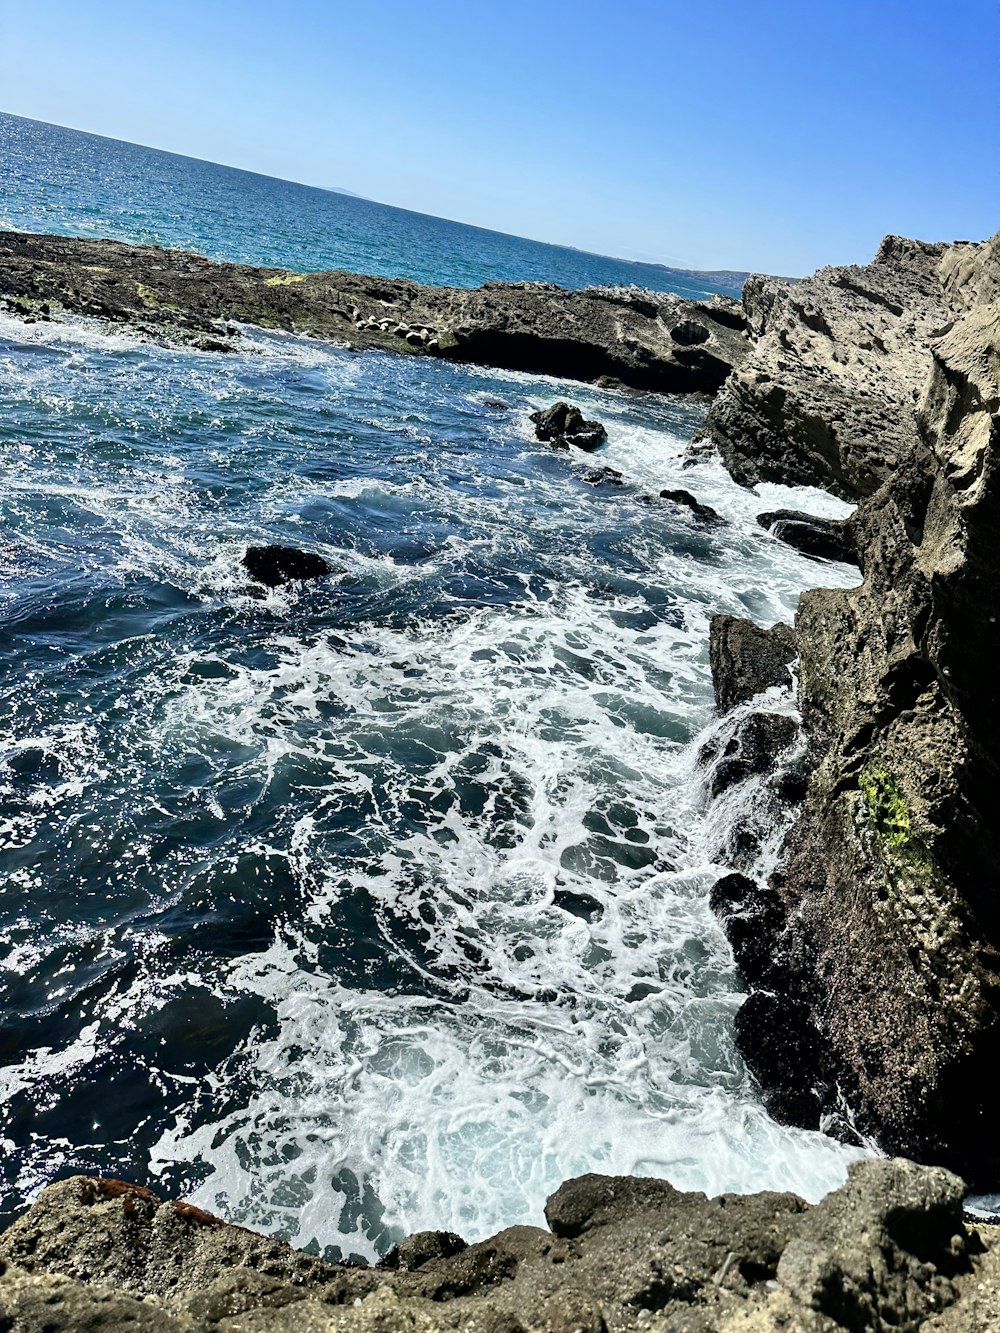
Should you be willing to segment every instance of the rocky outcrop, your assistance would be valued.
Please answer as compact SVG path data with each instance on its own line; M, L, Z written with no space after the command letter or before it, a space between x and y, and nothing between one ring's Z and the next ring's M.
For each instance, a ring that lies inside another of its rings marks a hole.
M788 688L793 683L790 668L796 657L796 644L793 631L789 626L779 623L768 629L764 629L745 619L720 613L711 619L709 653L717 708L723 713L772 687Z
M191 253L115 243L0 231L0 301L23 317L58 318L63 311L121 322L150 335L217 351L238 347L238 322L341 341L359 348L373 348L582 380L609 377L622 386L669 392L715 392L747 351L740 304L718 297L700 304L669 294L602 288L573 293L551 285L490 283L476 290L427 287L402 279L371 277L336 271L308 273L216 263Z
M961 310L963 295L944 279L942 261L948 247L888 236L870 265L823 269L803 282L783 284L770 278L749 278L743 293L744 312L754 347L712 404L703 436L718 447L733 477L748 486L763 481L817 485L849 499L873 493L918 446L917 402L933 363L932 344L945 333ZM947 253L974 256L978 247L968 246Z
M119 1333L406 1333L615 1333L642 1328L700 1333L750 1333L785 1327L807 1333L896 1329L987 1330L997 1266L993 1232L972 1233L962 1221L963 1182L951 1174L898 1161L868 1161L852 1166L847 1184L813 1208L789 1193L715 1197L677 1191L666 1181L590 1175L566 1182L547 1202L548 1229L518 1225L474 1246L449 1233L426 1232L402 1242L377 1269L330 1263L224 1222L187 1204L161 1201L148 1190L116 1182L77 1176L46 1188L33 1206L0 1238L0 1326L9 1333Z
M1000 1184L992 1079L1000 1054L1000 828L993 809L1000 784L1000 711L996 665L1000 652L1000 238L980 246L923 246L890 238L868 270L829 270L774 303L761 343L775 349L795 322L782 410L783 464L760 433L760 404L778 402L768 389L738 423L735 403L750 392L753 367L737 372L727 408L731 441L763 438L759 474L775 469L870 494L851 520L865 582L852 590L819 590L803 595L794 626L800 655L800 705L809 741L810 776L805 804L788 840L782 870L770 884L776 905L760 928L769 935L770 973L738 1022L739 1041L770 1096L797 1082L816 1094L788 1117L814 1126L835 1106L887 1150L954 1166L980 1185ZM812 361L805 360L804 329L815 326L862 338L861 301L886 351L860 344L833 365L814 352L828 333L813 332ZM848 411L843 393L858 367L881 367L859 412ZM925 370L915 400L913 379Z

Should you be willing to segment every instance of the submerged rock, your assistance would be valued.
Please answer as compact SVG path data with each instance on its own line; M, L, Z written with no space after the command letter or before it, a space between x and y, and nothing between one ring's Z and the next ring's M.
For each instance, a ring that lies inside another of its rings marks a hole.
M607 439L607 431L599 421L585 419L579 407L560 401L550 407L530 414L530 420L535 424L535 435L540 441L547 442L558 448L566 448L571 444L590 452Z
M813 557L858 565L859 559L849 520L819 518L790 510L779 510L758 515L757 522L775 537L805 554Z
M314 553L302 551L294 547L273 544L262 546L252 546L248 548L241 562L254 580L272 589L292 582L313 580L334 572L333 567L322 557Z
M751 621L726 614L718 614L711 619L709 653L717 709L724 713L771 687L789 688L793 682L789 666L795 661L797 649L795 635L789 626L779 623L765 630Z

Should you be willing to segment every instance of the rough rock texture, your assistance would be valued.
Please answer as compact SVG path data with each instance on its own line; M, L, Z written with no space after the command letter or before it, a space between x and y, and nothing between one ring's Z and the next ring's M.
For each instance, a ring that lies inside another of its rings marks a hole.
M754 347L713 403L703 435L719 448L734 479L750 485L762 480L818 485L848 498L871 494L918 445L916 405L932 364L931 344L951 326L963 299L943 277L941 261L947 247L888 236L870 265L827 268L800 283L784 284L769 278L749 278L743 293L744 310ZM975 256L978 247L968 246L968 257Z
M664 1181L590 1175L565 1183L547 1203L549 1229L516 1226L471 1247L447 1233L422 1233L402 1243L392 1260L377 1270L330 1264L224 1223L187 1205L161 1202L147 1190L79 1176L51 1186L0 1239L0 1327L7 1333L118 1333L377 1333L607 1333L643 1329L664 1333L745 1333L781 1329L818 1333L852 1330L987 1329L1000 1310L994 1249L962 1223L963 1182L948 1173L897 1160L855 1164L846 1185L813 1208L789 1193L712 1198L679 1192Z
M591 452L607 439L607 432L603 424L595 420L586 420L579 408L560 400L550 407L531 414L530 419L534 424L536 438L560 448L567 448L572 445Z
M666 294L604 288L572 293L551 285L489 283L476 290L425 287L406 280L363 276L337 271L300 274L284 270L215 263L190 253L124 244L0 231L0 300L25 317L51 318L65 312L95 316L129 324L156 337L184 341L209 350L230 350L239 343L233 321L349 342L359 348L369 347L585 380L608 376L626 387L673 392L715 392L747 350L740 304L721 297L702 304Z
M749 620L719 613L711 619L709 649L716 704L723 713L770 687L789 687L793 679L789 668L796 655L795 637L790 627L779 623L768 629L762 629Z
M852 477L859 490L871 489L880 470L887 478L852 518L865 583L854 589L804 594L794 626L800 654L800 698L813 770L803 811L789 838L783 871L771 882L783 909L770 943L778 967L769 988L795 1009L798 1082L819 1087L818 1102L847 1104L857 1125L891 1151L956 1167L978 1184L1000 1184L993 1078L1000 1054L1000 829L994 806L1000 785L1000 628L1000 237L987 244L946 249L891 240L868 271L826 271L796 296L796 309L810 307L813 324L835 325L861 285L880 293L880 338L899 353L895 382L908 391L893 404L883 355L865 347L843 364L881 366L863 413L846 416L830 376L844 389L846 369L796 357L786 400L809 404L809 420L787 413L781 418L788 469L819 475L817 440L838 438L836 454L826 454L830 478ZM750 1062L771 1092L791 1078L782 1024L754 1013L775 1003L754 997L740 1034ZM793 307L779 297L764 342L788 325ZM925 294L925 308L891 312L906 291ZM926 369L917 402L901 411L919 367ZM746 441L760 428L756 407L744 419ZM844 429L866 430L864 450ZM762 470L772 467L765 439ZM899 350L905 334L916 351Z

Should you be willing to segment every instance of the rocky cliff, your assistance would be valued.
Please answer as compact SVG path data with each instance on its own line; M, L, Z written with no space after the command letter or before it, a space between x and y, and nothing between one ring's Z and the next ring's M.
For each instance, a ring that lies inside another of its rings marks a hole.
M1000 784L1000 710L997 687L1000 550L1000 238L981 245L931 246L889 238L869 268L831 269L786 292L750 284L746 301L757 345L713 405L709 428L737 476L811 481L863 499L851 523L865 582L851 591L816 591L803 596L796 620L801 704L812 766L805 803L788 841L783 868L770 884L767 949L748 980L755 989L737 1022L740 1044L766 1090L805 1086L795 1118L815 1125L846 1118L890 1151L955 1166L977 1182L996 1186L1000 1177L991 1081L1000 1052L1000 832L993 807Z
M403 1242L375 1269L334 1264L227 1223L187 1204L160 1200L148 1190L109 1180L75 1176L47 1188L33 1207L0 1238L0 1328L12 1333L339 1333L613 1333L636 1329L680 1333L760 1333L781 1328L804 1333L932 1329L942 1333L984 1333L997 1327L1000 1247L992 1229L970 1230L962 1220L962 1182L947 1172L896 1161L857 1163L846 1185L814 1208L790 1194L707 1197L677 1192L666 1181L589 1175L566 1183L548 1200L545 1228L518 1225L474 1246L449 1233L422 1233Z
M204 350L227 351L239 344L238 322L341 341L350 345L586 380L607 376L624 386L671 392L715 392L747 350L742 310L738 302L720 296L701 304L669 294L604 288L572 293L551 285L489 283L477 289L427 287L406 280L369 277L339 271L306 273L213 262L193 254L147 246L0 231L0 302L27 317L57 318L64 313L94 316L131 326L154 337L189 343Z

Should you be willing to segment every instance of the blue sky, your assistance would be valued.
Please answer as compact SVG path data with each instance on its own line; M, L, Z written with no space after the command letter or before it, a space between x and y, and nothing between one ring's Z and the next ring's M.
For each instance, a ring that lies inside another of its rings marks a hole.
M378 0L123 3L119 0L37 0L0 6L0 109L312 184L345 187L382 202L608 254L701 268L722 267L799 274L822 264L867 260L888 230L931 239L980 238L1000 229L1000 0L813 3L647 0L503 0Z

